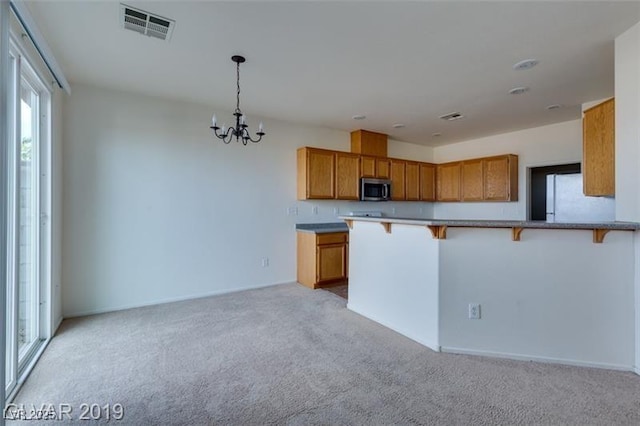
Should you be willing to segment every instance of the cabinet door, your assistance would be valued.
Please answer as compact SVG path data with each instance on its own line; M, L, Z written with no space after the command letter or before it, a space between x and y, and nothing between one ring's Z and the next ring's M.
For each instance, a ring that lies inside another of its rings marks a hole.
M390 162L389 160L381 159L376 159L376 177L382 179L390 179Z
M483 201L483 189L484 185L483 180L483 159L477 159L475 160L462 161L462 201Z
M317 248L317 283L343 279L347 278L347 251L348 244L332 244L330 245L319 245Z
M583 121L583 163L582 167L583 179L583 191L586 196L615 196L615 125L614 121L615 109L615 103L612 99L585 111Z
M510 156L502 156L483 159L484 187L484 199L488 201L507 201L511 200L511 191L510 189L512 181ZM517 171L515 178L517 182Z
M362 156L360 159L360 177L376 178L376 158L372 157Z
M461 195L460 191L461 171L461 165L459 161L454 163L447 163L438 165L436 174L437 184L437 201L460 201Z
M410 162L406 162L405 171L406 177L405 182L406 200L413 201L418 201L420 198L420 186L419 165L418 163Z
M336 189L337 199L350 200L359 200L359 184L360 162L360 156L355 154L343 153L336 153Z
M330 151L308 149L306 161L306 195L308 199L331 199L335 198L335 153Z
M425 201L435 201L435 171L436 169L434 164L420 163L420 200Z
M392 183L391 192L391 200L405 200L406 196L405 185L405 168L406 164L405 161L391 160L390 163L391 169L390 178Z

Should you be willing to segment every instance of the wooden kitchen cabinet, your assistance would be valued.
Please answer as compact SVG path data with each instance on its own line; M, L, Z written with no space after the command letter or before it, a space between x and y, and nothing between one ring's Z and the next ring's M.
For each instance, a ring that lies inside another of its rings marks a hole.
M420 182L419 167L419 163L407 161L405 165L405 199L409 201L416 201L420 200ZM392 193L393 195L393 188Z
M424 163L420 163L419 167L420 183L420 201L435 201L436 197L436 191L435 193L436 184L435 180L436 174L436 167L434 164Z
M336 198L344 200L359 200L359 186L360 164L360 155L341 152L336 152Z
M376 165L377 159L374 157L362 156L360 160L360 177L372 178L376 178Z
M461 162L452 162L437 165L436 174L436 186L437 192L436 197L437 201L460 201L461 197Z
M321 233L297 232L297 282L314 289L323 285L348 280L348 243L349 236L348 232Z
M483 191L484 195L483 199L486 201L518 201L518 157L515 155L503 155L501 156L483 158Z
M582 165L583 181L583 193L588 196L615 196L615 100L611 99L584 111L583 124L583 161Z
M351 152L363 155L378 157L387 157L388 135L361 129L351 132Z
M472 160L467 160L462 162L461 169L462 176L461 179L461 201L481 201L484 199L483 194L484 183L483 174L483 169L484 159L474 159Z
M374 177L381 179L390 179L391 174L390 173L390 161L387 159L378 158L377 160L376 158L376 176Z
M360 176L368 178L389 179L390 177L390 161L385 158L380 158L368 156L361 156L360 169Z
M395 201L401 201L406 199L405 181L406 171L406 162L402 160L391 159L390 162L391 194L391 199Z
M314 199L333 199L336 195L335 189L336 159L335 152L331 151L307 147L298 149L297 154L297 197L299 200Z

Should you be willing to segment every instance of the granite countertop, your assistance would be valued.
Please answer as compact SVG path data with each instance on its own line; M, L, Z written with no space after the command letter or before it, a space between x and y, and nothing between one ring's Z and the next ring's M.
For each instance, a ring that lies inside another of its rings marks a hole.
M349 228L345 222L337 222L335 223L312 223L296 224L296 230L299 232L316 233L348 232Z
M539 221L488 220L459 220L437 219L398 217L372 217L350 216L340 216L339 218L345 220L376 222L433 226L499 228L528 228L551 229L597 229L620 230L640 230L640 223L632 222L614 222L572 223L563 223Z

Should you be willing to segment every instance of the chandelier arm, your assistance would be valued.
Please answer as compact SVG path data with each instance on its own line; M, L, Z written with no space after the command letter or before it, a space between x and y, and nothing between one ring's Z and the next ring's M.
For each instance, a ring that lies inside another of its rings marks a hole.
M256 143L260 142L264 134L265 133L258 133L258 137L259 136L257 140L254 140L253 137L252 139L248 133L246 139L250 140L252 143Z

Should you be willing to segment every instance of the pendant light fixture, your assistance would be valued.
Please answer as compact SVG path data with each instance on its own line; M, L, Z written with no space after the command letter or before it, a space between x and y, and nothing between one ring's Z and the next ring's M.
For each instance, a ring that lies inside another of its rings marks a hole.
M225 144L229 144L235 135L236 141L242 141L243 145L247 145L248 141L255 143L259 142L265 134L263 130L263 124L260 123L257 134L258 138L254 140L250 135L247 122L246 117L242 112L240 108L240 64L245 62L246 60L243 56L235 55L230 59L237 64L237 105L234 114L236 123L234 127L230 127L226 129L224 124L221 129L217 124L215 114L212 118L212 126L210 126L216 136L222 140Z

